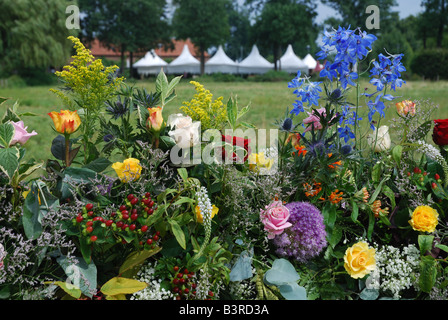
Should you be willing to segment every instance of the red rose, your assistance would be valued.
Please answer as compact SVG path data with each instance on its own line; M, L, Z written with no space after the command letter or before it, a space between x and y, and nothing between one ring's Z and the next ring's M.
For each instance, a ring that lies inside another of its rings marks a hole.
M234 137L227 135L222 135L222 141L237 147L244 148L245 152L245 155L243 161L244 162L246 161L251 151L249 146L250 140L251 139L246 139L239 137ZM238 157L238 153L234 152L233 153L230 159L235 162L237 162L241 159ZM222 150L223 160L227 158L225 149L223 146Z
M433 135L432 135L434 143L440 146L443 146L448 145L448 119L440 119L438 120L434 120L435 126L433 131Z

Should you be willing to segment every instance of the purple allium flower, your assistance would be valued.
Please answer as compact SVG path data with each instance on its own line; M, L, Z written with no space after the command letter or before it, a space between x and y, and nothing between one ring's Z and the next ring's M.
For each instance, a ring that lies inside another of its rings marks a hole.
M319 210L312 204L305 202L294 202L284 205L290 210L290 216L288 221L293 225L289 228L284 230L286 231L273 240L277 248L276 252L281 256L292 257L301 262L306 262L312 258L320 254L323 248L327 246L326 234L323 216Z

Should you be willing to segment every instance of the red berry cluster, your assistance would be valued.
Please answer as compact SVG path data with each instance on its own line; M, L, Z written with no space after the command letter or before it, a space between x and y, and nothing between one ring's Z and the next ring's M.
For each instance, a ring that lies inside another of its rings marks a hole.
M82 235L89 236L89 242L96 242L99 236L103 235L107 237L108 233L103 231L111 231L117 239L121 240L124 244L128 242L123 238L128 238L136 239L139 244L148 248L152 248L160 242L160 232L158 231L151 235L149 231L149 226L145 224L146 219L154 212L155 206L155 202L151 199L151 195L148 191L142 199L140 199L132 194L127 195L126 200L126 204L121 205L118 212L112 212L107 219L95 212L93 203L86 204L82 212L78 214L74 222L80 226ZM98 228L100 232L95 232Z
M181 271L179 265L172 268L174 272L173 278L171 282L172 286L172 292L174 293L177 300L190 300L195 298L196 292L196 288L197 284L194 282L195 278L195 272L190 272L187 268Z

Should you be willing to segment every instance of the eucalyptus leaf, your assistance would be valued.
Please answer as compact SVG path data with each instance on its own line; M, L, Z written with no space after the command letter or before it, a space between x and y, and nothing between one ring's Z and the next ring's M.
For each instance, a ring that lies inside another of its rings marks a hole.
M288 260L282 258L280 259L276 259L273 263L272 267L265 273L264 278L264 282L269 285L273 285L278 286L289 284L297 282L300 278L294 267Z

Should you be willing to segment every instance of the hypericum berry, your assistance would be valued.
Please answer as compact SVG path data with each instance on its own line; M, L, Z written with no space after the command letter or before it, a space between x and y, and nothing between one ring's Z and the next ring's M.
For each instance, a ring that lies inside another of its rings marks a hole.
M180 269L179 268L178 266L174 266L173 270L176 272Z
M142 232L146 232L148 230L148 226L147 225L143 225L141 228L141 229Z
M129 217L128 210L127 212L126 210L122 212L122 218L125 220L129 219Z
M211 291L210 292L209 290L208 295L212 297L214 296L214 293Z
M156 234L158 236L160 236L160 231L156 231L155 235ZM186 271L186 273L187 273L187 272Z
M150 245L154 242L153 241L152 239L147 239L147 241L146 241L148 245Z
M95 235L93 235L90 237L90 241L93 242L97 241L98 237Z
M118 221L120 222L117 222L116 226L119 228L121 228L122 227L124 223L122 221Z
M111 217L115 217L116 216L116 212L112 212L111 215Z
M107 225L105 226L109 226L108 227L112 225L113 224L113 220L107 220L105 224Z
M79 224L80 223L83 221L83 217L80 215L79 214L76 218L76 220Z
M196 283L192 283L191 286L194 290L197 286L197 284Z
M87 232L90 233L93 231L93 227L92 226L88 226L86 229Z
M122 227L122 230L124 230L130 226L128 224L124 224Z
M436 173L435 175L435 179L438 180L440 179L440 175Z
M184 269L184 273L187 274L189 273L188 269Z
M177 276L178 278L182 278L183 276L183 274L182 273L178 273Z
M433 182L431 185L432 185L432 189L436 189L437 188L437 184Z
M130 218L131 218L132 222L133 221L137 220L138 216L138 214L132 214Z
M146 198L150 198L151 196L150 192L146 192L145 195Z
M154 241L158 241L159 240L159 236L155 235L153 237Z
M89 226L87 227L92 226L93 226L93 221L90 220L86 222L86 226Z
M413 172L417 174L421 173L421 169L420 169L417 167L415 167L413 171Z
M133 194L129 194L127 197L127 198L130 202L133 198L134 200L134 195Z
M130 201L132 205L136 205L139 201L139 199L138 198L134 198Z
M147 199L143 199L142 202L145 206L148 206L151 200Z
M173 284L177 285L179 283L179 279L178 278L174 278L172 282L173 282Z
M183 290L185 294L188 294L189 293L189 289L187 288L186 288Z
M87 211L89 211L93 209L93 204L89 203L88 204L87 203L85 207Z
M133 231L136 229L136 225L135 224L131 224L129 227L130 230Z
M94 212L92 211L90 211L86 214L90 217L92 217L94 214Z
M104 219L102 217L98 216L96 217L95 218L94 216L93 221L99 221L103 222Z
M155 202L151 200L148 205L149 207L153 207L155 203L153 203Z
M121 205L119 208L120 211L123 211L127 209L126 205Z

